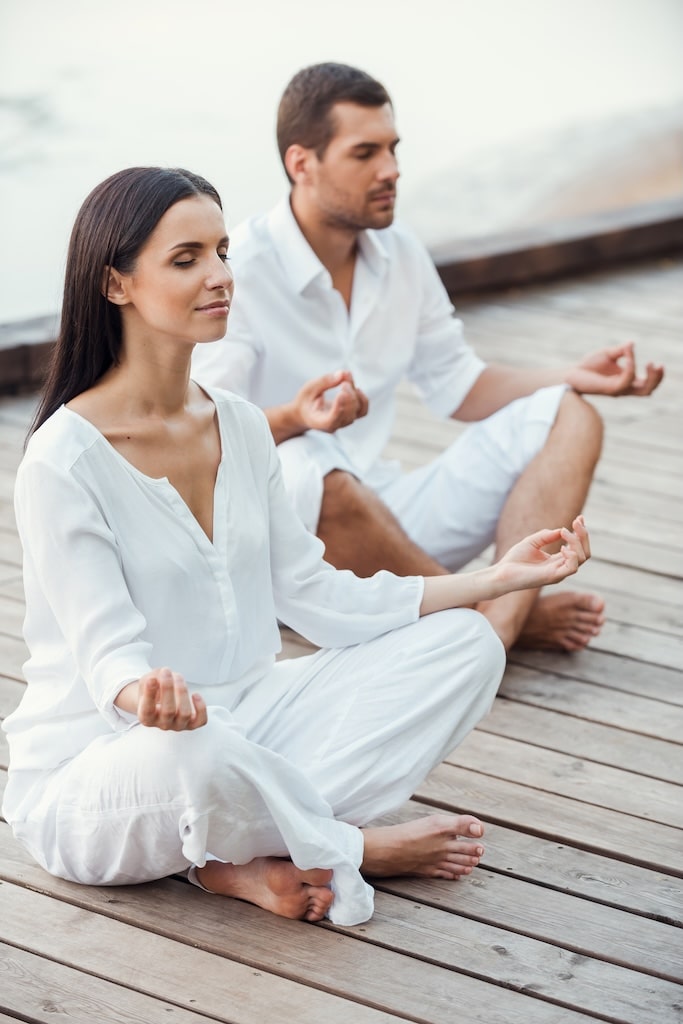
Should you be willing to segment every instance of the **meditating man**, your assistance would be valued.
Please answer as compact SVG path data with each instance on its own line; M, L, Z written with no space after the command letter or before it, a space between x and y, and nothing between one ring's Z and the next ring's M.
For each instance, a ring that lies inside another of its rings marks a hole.
M406 227L393 221L399 171L395 152L399 141L391 99L383 86L361 70L329 62L305 68L294 76L281 98L277 127L279 150L292 189L270 213L246 221L232 233L231 258L238 282L227 339L195 349L192 375L201 382L229 388L264 408L279 451L288 493L304 523L325 542L327 561L366 577L383 568L401 575L455 572L495 541L495 559L521 537L549 522L569 525L584 505L601 447L602 420L582 394L648 395L660 384L662 368L648 364L642 377L637 376L632 344L606 349L562 369L519 369L483 363L465 342L462 327L427 252ZM602 627L604 603L600 596L563 590L550 596L528 589L477 604L508 649L515 643L572 651L584 648ZM473 425L429 465L407 473L381 457L394 423L396 387L406 377L433 411Z

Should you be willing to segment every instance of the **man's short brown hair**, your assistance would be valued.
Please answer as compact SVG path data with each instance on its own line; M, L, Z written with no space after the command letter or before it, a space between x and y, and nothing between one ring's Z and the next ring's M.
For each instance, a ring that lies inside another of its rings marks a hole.
M333 105L342 102L349 102L368 107L378 107L392 102L383 85L362 70L343 64L328 62L309 66L299 71L291 80L284 91L278 108L277 127L277 139L280 155L284 165L286 152L293 143L315 151L320 160L335 132L334 118L331 113Z

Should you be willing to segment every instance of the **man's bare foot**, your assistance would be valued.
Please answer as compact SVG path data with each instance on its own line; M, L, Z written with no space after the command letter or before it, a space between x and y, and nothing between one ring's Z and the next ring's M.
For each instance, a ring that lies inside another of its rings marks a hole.
M234 865L216 861L208 861L205 866L196 869L196 876L201 885L212 892L244 900L284 917L309 921L320 921L325 917L333 901L333 894L329 887L333 872L326 869L300 870L290 861L278 858L264 857L257 858L245 865Z
M521 633L516 642L519 647L547 650L575 651L582 650L600 631L605 620L604 613L605 601L598 596L571 591L542 595L536 601Z
M453 879L469 874L484 854L484 848L480 842L466 841L471 838L480 839L484 831L483 824L471 815L457 815L435 814L427 817L395 825L363 829L364 854L361 870L363 874L375 877L405 875Z

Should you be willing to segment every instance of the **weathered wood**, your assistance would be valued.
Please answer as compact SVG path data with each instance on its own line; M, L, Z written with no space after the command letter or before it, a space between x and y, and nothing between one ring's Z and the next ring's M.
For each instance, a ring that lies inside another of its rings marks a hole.
M309 987L192 946L94 913L88 913L67 903L6 883L0 883L3 913L0 928L4 941L32 950L50 961L58 950L60 963L84 973L106 978L136 992L218 1021L229 1021L235 1024L292 1024L319 1024L323 1021L333 1024L347 1024L351 1020L364 1024L386 1024L399 1018Z
M572 1024L591 1018L538 999L533 991L526 995L432 963L377 945L357 941L364 933L346 929L338 933L328 926L307 926L273 917L253 906L236 901L213 897L172 879L139 887L119 887L116 891L69 884L49 877L29 863L3 862L0 867L3 876L19 884L37 878L30 886L53 893L70 903L151 930L160 935L177 937L179 919L183 922L181 941L259 969L269 969L286 978L293 977L337 995L351 997L388 1012L397 1012L413 1020L451 1024L454 1005L468 1005L468 1019L485 1024Z
M454 295L505 286L527 284L532 281L545 280L575 272L671 252L680 252L683 227L683 204L678 198L621 210L611 211L558 223L551 223L515 233L441 245L433 248L432 254L447 289Z
M4 674L5 674L20 681L23 677L22 672L22 667L28 656L28 652L25 644L23 640L0 633L0 665L2 665Z
M0 719L6 718L17 706L24 692L25 684L15 679L5 676L0 676Z
M585 808L592 813L594 808L610 808L646 822L673 826L678 829L683 828L683 788L678 785L609 766L480 730L469 735L447 759L448 764L484 774L494 774L499 764L504 764L506 781L538 789L552 795L556 794L592 806ZM683 848L681 848L679 867L683 873ZM683 747L678 749L683 756Z
M478 725L478 730L545 747L582 759L636 772L657 779L683 784L683 751L680 746L655 738L634 734L573 716L571 712L564 714L526 703L524 693L513 700L504 680L501 699L497 700L488 716ZM520 689L524 689L523 679Z
M416 792L417 798L426 803L458 812L475 814L484 820L511 827L518 827L529 833L560 842L568 842L583 849L611 856L660 871L683 877L683 851L680 828L650 822L607 808L597 808L561 795L443 763L436 767ZM507 764L502 770L507 774Z
M485 851L483 865L486 869L533 883L546 889L553 889L654 919L668 924L683 925L683 889L678 878L561 843L548 841L517 829L488 823L484 837ZM414 799L409 801L398 811L384 817L376 823L389 824L410 820L435 812L433 808Z
M516 648L510 653L509 660L512 665L525 666L563 678L591 683L617 693L637 695L681 706L681 676L679 672L664 666L628 658L622 658L611 652L600 650L600 637L597 637L586 650L568 656L563 653Z
M2 979L2 1001L4 1008L19 1015L16 1019L38 1024L52 1024L61 1018L72 1024L149 1024L209 1024L215 1019L190 1011L184 1010L164 1000L157 1000L131 991L125 987L64 966L58 963L4 943L0 943L0 975ZM149 965L149 970L154 971L154 965Z
M548 675L547 671L536 672L513 663L507 668L500 691L504 696L571 715L671 742L670 751L677 750L679 757L683 752L680 747L672 747L683 742L683 708L658 700L631 695L628 701L615 701L614 691L574 679L570 685L562 679ZM616 733L614 740L618 744L626 737Z

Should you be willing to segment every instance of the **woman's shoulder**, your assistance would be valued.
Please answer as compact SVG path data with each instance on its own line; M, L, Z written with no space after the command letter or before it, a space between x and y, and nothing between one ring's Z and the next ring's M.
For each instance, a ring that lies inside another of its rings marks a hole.
M26 447L23 462L37 461L48 462L67 468L73 464L83 452L93 444L97 437L97 432L87 420L61 405L30 437Z

